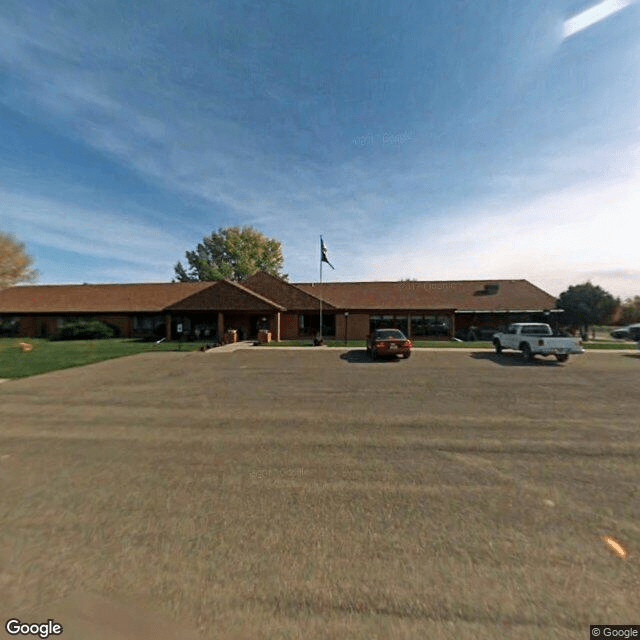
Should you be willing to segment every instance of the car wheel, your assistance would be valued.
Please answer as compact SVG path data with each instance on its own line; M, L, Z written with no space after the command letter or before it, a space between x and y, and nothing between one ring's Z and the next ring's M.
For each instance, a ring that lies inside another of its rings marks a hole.
M377 360L377 355L378 357L377 351L372 347L370 351L370 355L372 360L375 361Z
M569 356L568 354L558 354L557 353L556 358L558 361L559 362L565 362L568 360Z
M529 345L529 344L524 343L522 347L522 354L525 360L529 362L533 361L534 356Z
M497 354L501 354L503 349L501 344L499 340L494 340L494 343L495 351Z
M403 354L403 358L406 359L410 358L411 352L407 352Z

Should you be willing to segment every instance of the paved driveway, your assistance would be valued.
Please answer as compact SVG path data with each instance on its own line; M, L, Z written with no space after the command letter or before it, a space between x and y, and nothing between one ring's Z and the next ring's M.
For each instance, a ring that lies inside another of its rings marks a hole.
M86 593L115 603L144 602L143 608L129 608L131 626L139 610L153 610L208 638L286 637L413 638L585 638L590 622L637 622L640 536L640 496L637 483L640 448L636 395L640 375L638 354L586 354L563 365L551 360L527 364L516 354L446 351L418 352L409 360L371 363L362 350L252 350L146 354L9 382L0 386L0 615L54 617L65 625L65 637L116 637L113 625L126 614L100 615ZM619 558L601 539L607 534L622 542L629 555Z

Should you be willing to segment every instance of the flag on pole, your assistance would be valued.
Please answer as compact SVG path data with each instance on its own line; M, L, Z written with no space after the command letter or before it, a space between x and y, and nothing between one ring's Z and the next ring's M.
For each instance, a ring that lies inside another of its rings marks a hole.
M331 268L335 270L333 266L329 261L327 257L327 249L321 236L321 262L326 262Z

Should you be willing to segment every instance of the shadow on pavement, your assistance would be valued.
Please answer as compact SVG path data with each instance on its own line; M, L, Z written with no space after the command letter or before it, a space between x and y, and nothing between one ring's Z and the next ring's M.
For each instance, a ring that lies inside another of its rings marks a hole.
M401 359L395 357L391 358L380 358L374 362L365 349L354 349L340 355L340 358L350 363L367 364L390 363L397 362Z
M469 357L481 360L489 360L502 366L518 366L522 367L541 366L552 366L550 367L561 366L566 363L560 363L552 356L548 358L544 358L540 356L534 358L534 361L527 362L521 354L516 352L498 354L491 352L472 352Z
M627 353L623 354L623 356L629 358L633 358L640 359L640 352L636 353Z

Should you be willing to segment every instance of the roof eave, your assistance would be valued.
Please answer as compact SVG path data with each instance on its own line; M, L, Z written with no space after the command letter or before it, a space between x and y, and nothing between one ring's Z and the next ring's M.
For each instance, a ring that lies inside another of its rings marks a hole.
M502 309L489 309L477 310L457 309L455 313L461 314L465 314L472 313L477 314L484 313L488 314L493 313L545 313L543 312L557 313L563 311L559 309L537 308L539 309L520 309L504 308Z

